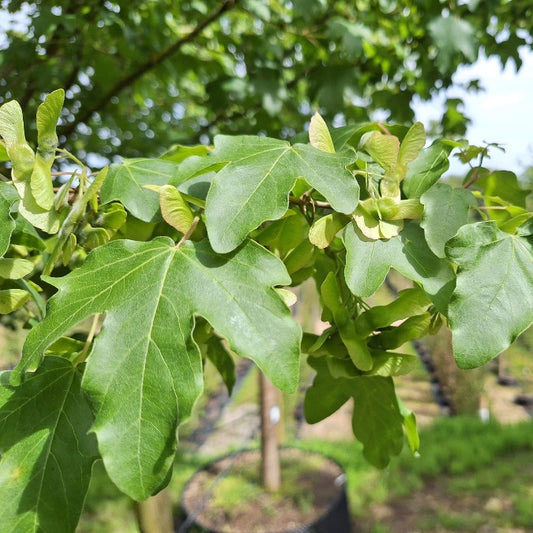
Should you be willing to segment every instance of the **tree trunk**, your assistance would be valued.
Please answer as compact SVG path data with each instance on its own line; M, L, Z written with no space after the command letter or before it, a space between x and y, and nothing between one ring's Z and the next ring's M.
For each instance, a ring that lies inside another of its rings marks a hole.
M157 494L141 502L135 502L134 508L137 521L141 533L174 533L173 522L173 514L168 489L166 488Z
M262 372L260 372L260 382L261 400L260 404L261 414L261 438L262 454L261 469L262 479L265 490L272 492L279 490L281 485L281 472L279 452L279 442L278 427L281 417L281 410L280 406L281 394L279 390L270 382Z

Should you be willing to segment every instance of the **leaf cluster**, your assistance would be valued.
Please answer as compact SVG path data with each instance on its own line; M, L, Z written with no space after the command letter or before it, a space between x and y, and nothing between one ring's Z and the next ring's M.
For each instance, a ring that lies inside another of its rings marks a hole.
M298 387L299 354L305 354L316 375L305 397L305 414L310 423L324 419L348 401L353 401L353 431L370 463L383 468L400 451L406 439L413 452L419 448L415 417L395 394L394 377L409 372L417 360L402 349L406 342L436 331L444 322L451 328L456 361L463 369L481 365L496 356L533 322L532 214L526 209L526 195L513 173L475 168L456 189L442 181L452 149L468 153L469 147L439 139L426 147L424 127L368 123L329 131L324 119L315 114L309 127L309 143L294 143L268 137L216 136L213 146L173 147L160 158L127 159L95 174L68 152L58 147L55 126L63 99L62 90L49 94L37 113L37 150L26 141L20 105L13 101L0 106L0 133L11 164L11 179L0 184L0 313L23 312L30 331L17 368L0 373L0 499L10 503L0 508L0 522L11 530L48 531L57 516L67 513L62 529L73 532L82 507L94 459L101 458L111 479L127 495L142 500L168 484L177 443L177 431L202 393L204 361L212 360L230 389L235 381L234 357L250 357L276 386L289 394ZM312 278L319 294L325 330L302 332L289 310L297 300L296 286ZM412 283L390 303L374 306L371 299L393 268ZM67 158L74 171L53 172L58 157ZM76 333L77 326L88 319L93 325Z

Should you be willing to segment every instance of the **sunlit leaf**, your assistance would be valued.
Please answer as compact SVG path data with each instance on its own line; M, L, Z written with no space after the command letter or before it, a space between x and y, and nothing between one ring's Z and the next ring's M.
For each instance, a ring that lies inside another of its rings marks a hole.
M307 145L299 144L292 146L283 141L262 137L242 136L238 137L216 136L215 149L204 159L228 162L215 176L208 194L206 208L206 224L210 240L214 249L221 253L230 251L240 244L249 232L264 222L281 218L287 210L289 193L299 177L303 178L329 201L334 209L343 213L351 213L357 205L359 190L358 184L346 167L353 160L353 156L326 153Z
M162 186L168 184L170 180L176 178L179 166L176 162L157 159L126 159L120 164L111 165L100 192L103 205L113 201L120 201L130 213L140 220L147 222L161 221L159 197L156 192L146 189L144 185L153 185Z
M322 117L316 112L311 119L309 127L309 138L311 146L316 148L325 152L334 153L335 150L332 139L327 126Z
M446 254L459 265L457 276L457 285L449 306L449 319L453 337L453 349L458 365L463 368L472 368L484 364L504 350L533 322L533 268L532 245L529 239L507 234L498 229L495 222L483 222L462 226L455 237L446 244Z
M93 251L82 266L63 278L46 278L60 290L50 300L46 318L32 330L26 342L18 372L38 364L44 350L68 329L94 313L106 313L102 333L97 337L87 364L83 385L96 409L96 420L93 426L108 473L121 490L135 498L146 498L163 483L172 467L176 444L176 427L188 417L202 387L202 365L200 353L192 337L196 315L204 317L229 343L233 352L253 359L275 385L286 391L293 391L297 384L300 329L272 287L290 283L290 279L280 260L250 240L230 256L219 256L213 252L206 241L195 243L188 241L178 248L169 238L159 238L150 242L114 241Z

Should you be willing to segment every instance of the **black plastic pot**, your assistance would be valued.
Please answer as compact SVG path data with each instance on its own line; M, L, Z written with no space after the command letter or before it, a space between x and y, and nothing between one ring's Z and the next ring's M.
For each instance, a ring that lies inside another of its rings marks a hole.
M336 488L333 492L331 502L318 518L310 523L282 530L276 529L268 530L268 533L350 533L351 527L344 474L340 473L335 480ZM190 484L194 482L196 476L203 471L208 470L214 465L225 459L233 457L243 452L226 456L202 468L189 481L182 492L182 504L187 517L182 526L178 529L179 533L187 533L192 526L195 532L200 531L207 533L226 533L227 529L214 529L205 526L198 508L200 502L196 501L194 505L188 507L186 495ZM340 465L328 457L321 455L324 459L337 467L342 473ZM314 452L303 452L302 453L318 455ZM246 533L253 533L253 530L247 530Z

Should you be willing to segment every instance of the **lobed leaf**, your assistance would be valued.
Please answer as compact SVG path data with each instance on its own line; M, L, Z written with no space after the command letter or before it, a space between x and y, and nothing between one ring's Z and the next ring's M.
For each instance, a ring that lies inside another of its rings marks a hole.
M409 165L407 173L402 183L402 189L405 195L409 198L418 198L433 185L434 185L449 167L449 163L448 156L451 150L451 146L436 140L433 144L421 151L419 156Z
M460 188L453 188L443 183L438 183L422 194L420 199L425 208L421 225L424 230L428 246L436 256L442 258L446 257L445 248L446 242L456 234L459 228L468 222L470 208L478 205L474 196L470 191Z
M218 162L227 162L213 179L206 201L206 224L210 240L214 250L220 253L226 253L236 248L246 237L248 233L264 222L281 218L288 209L288 196L298 178L302 177L328 200L336 211L351 213L357 205L359 190L356 180L346 168L354 159L354 155L346 155L326 153L307 145L290 145L286 142L264 137L242 136L237 137L217 136L215 140L215 148L208 157L203 158L205 168L211 168Z
M286 391L293 391L297 384L300 330L287 308L273 289L274 285L291 283L281 260L250 240L231 255L222 257L213 252L207 241L195 243L188 241L178 248L169 238L158 238L150 242L113 241L93 251L82 266L63 278L46 278L60 290L51 299L46 317L28 336L17 372L36 365L47 347L71 327L94 313L106 313L105 322L88 360L83 385L95 407L96 419L93 428L97 435L100 451L110 477L124 492L137 499L143 499L155 491L166 481L174 459L177 426L189 416L194 403L201 392L203 375L200 352L192 336L196 315L204 317L230 344L231 349L239 355L252 358L275 385Z
M391 267L410 279L420 284L428 295L434 304L441 312L446 313L446 308L454 286L455 274L448 260L436 257L425 242L423 231L415 222L409 222L398 236L387 240L367 240L355 228L353 224L349 224L345 229L343 238L347 253L346 260L345 275L346 283L354 295L365 297L371 296L383 282Z
M156 192L147 189L143 186L149 185L164 186L172 180L176 181L179 166L176 162L159 159L136 158L132 159L126 159L120 164L114 164L109 167L109 171L100 191L102 204L114 201L120 201L133 216L145 222L155 222L161 220L159 197Z
M2 531L8 533L49 533L71 533L75 531L83 506L91 475L91 465L98 456L95 437L88 433L93 419L92 413L80 387L81 371L64 358L47 357L41 367L34 373L27 375L25 381L17 388L9 384L10 372L0 373L0 499L0 522Z
M487 362L504 350L533 322L533 295L531 288L533 281L533 248L529 239L510 235L499 230L495 221L465 225L459 229L457 235L446 244L446 254L458 264L457 285L449 305L449 319L453 337L453 347L456 360L460 368L474 368Z

